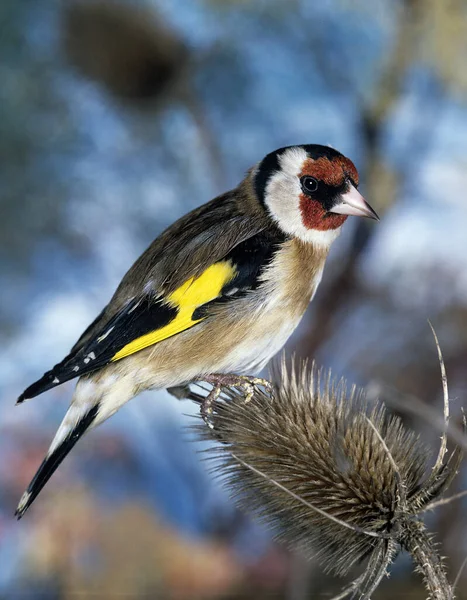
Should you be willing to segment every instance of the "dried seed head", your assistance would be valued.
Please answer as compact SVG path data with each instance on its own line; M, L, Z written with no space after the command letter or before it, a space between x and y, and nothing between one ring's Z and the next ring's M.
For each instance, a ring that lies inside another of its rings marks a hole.
M420 489L427 467L428 453L415 434L405 429L399 419L387 415L383 407L367 407L361 392L354 387L349 391L343 381L336 382L329 374L305 367L288 369L283 363L274 378L277 382L274 399L258 390L246 405L240 392L229 390L224 393L225 402L217 402L213 419L214 433L224 445L214 450L217 461L216 471L227 477L227 485L247 511L254 510L276 529L279 537L295 545L300 544L320 558L326 568L339 574L347 572L352 565L369 555L383 536L397 538L392 532L400 525L397 518L401 497L409 499Z
M283 361L274 378L277 383L273 391L268 385L264 392L257 390L247 404L245 394L231 388L224 392L224 402L216 404L210 431L200 428L205 437L216 436L224 445L215 450L218 473L226 477L228 486L247 510L255 510L276 528L280 537L293 544L301 543L306 548L315 550L328 570L343 574L357 561L368 558L364 572L334 599L357 595L362 600L369 600L398 552L403 549L411 554L417 568L423 575L430 600L452 600L454 592L447 579L444 566L431 535L427 532L421 518L425 511L455 500L459 495L440 500L459 470L463 455L467 422L463 416L463 435L458 436L458 445L446 460L449 401L445 368L437 337L433 330L441 368L444 404L444 429L435 463L429 474L427 467L428 453L414 433L406 430L398 419L387 415L382 405L370 408L360 392L354 387L348 392L343 379L338 383L328 374L307 368L306 363L288 370ZM202 397L190 391L189 397L200 402Z
M189 54L183 42L155 12L138 4L129 5L118 0L112 2L104 1L75 0L63 6L63 48L68 61L84 76L99 83L117 99L134 102L143 102L156 99L165 93L169 85L179 77L187 62Z

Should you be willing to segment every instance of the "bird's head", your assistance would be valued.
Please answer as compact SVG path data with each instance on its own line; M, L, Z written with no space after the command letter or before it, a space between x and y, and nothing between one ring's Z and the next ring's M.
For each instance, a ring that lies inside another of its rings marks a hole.
M337 237L341 227L349 215L369 217L378 220L378 216L358 191L359 176L353 162L331 147L316 145L301 145L282 148L269 154L259 163L254 174L255 190L259 200L281 230L304 241L327 245Z

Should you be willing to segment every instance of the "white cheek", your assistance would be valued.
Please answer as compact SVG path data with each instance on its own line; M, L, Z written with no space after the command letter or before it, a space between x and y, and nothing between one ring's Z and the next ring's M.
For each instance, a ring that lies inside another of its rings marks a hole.
M272 176L266 188L266 203L273 217L283 230L290 234L295 235L303 225L298 202L299 196L301 192L298 178L294 175L290 176L283 172L279 172Z
M266 203L274 220L284 232L300 239L308 243L323 247L327 247L337 238L340 233L340 227L336 229L324 230L309 229L303 224L302 215L299 206L299 199L301 192L299 181L296 175L291 176L283 172L278 172L270 180L266 189Z

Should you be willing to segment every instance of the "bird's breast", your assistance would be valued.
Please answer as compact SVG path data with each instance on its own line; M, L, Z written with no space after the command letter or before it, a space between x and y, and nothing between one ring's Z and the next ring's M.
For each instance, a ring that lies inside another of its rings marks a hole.
M231 342L229 347L223 347L224 353L218 362L220 371L230 371L254 373L262 368L283 347L298 325L321 280L326 254L296 240L292 240L286 243L275 255L274 259L265 271L261 285L240 301L237 306L223 316L217 323L220 331L225 333L227 343Z

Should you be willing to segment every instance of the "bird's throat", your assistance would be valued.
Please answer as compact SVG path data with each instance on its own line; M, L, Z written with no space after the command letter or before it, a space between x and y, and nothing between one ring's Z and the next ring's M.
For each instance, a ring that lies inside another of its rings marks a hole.
M303 223L306 228L312 230L327 231L337 229L344 223L347 217L343 215L328 213L319 202L313 200L308 196L301 193L299 206Z

